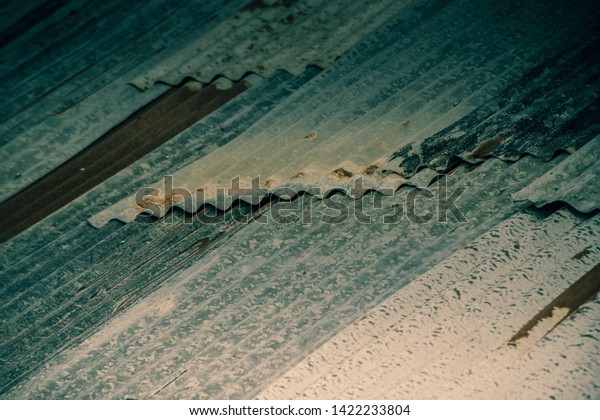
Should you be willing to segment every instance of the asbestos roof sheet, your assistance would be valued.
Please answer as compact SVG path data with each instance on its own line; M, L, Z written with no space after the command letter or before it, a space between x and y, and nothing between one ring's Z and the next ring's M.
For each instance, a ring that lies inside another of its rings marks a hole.
M180 1L153 1L138 3L116 1L96 2L73 0L53 9L22 34L1 47L0 77L0 92L5 99L0 106L0 157L3 162L0 172L0 200L4 200L55 168L80 151L135 111L168 90L166 86L157 86L143 93L129 84L128 72L170 43L174 42L194 27L209 29L220 20L224 19L232 6L219 1L184 2Z
M264 72L245 76L249 88L128 166L0 246L0 394L4 398L175 398L179 399L332 396L414 398L477 396L483 398L517 396L597 399L599 223L598 176L596 9L593 1L480 2L475 0L374 2L363 8L367 31L354 37L357 4L337 14L350 18L317 55L323 34L306 32L314 25L328 29L341 2L205 2L149 1L149 11L135 3L105 2L86 26L65 33L74 6L95 14L93 3L74 0L58 8L30 30L6 43L9 61L0 62L0 70L35 63L20 85L32 82L31 99L52 96L35 77L63 59L49 32L74 43L73 55L92 65L105 51L91 52L97 38L107 46L118 39L101 31L115 21L115 34L136 34L120 27L119 19L147 13L157 29L149 31L141 61L123 59L123 72L65 111L23 131L55 137L9 137L3 147L14 147L15 162L31 159L23 168L24 180L51 167L137 106L168 89L163 83L143 91L125 83L138 80L143 89L158 80L175 83L187 75L208 83L230 64L235 78L250 49L269 55ZM236 193L227 201L210 194L239 176L243 188L257 175L267 191L249 200ZM174 187L205 190L205 200L181 204L166 194L160 180L173 173ZM131 195L157 185L160 210L151 217ZM297 64L325 56L326 69ZM314 40L285 50L290 36ZM357 195L350 188L360 175L366 188ZM291 71L275 69L277 57L289 61ZM459 214L444 212L453 193ZM53 163L40 168L36 147ZM267 38L251 48L243 35ZM298 194L276 194L277 187L293 187ZM6 191L25 185L6 178ZM214 80L222 89L232 85L223 77ZM205 45L215 65L196 49ZM12 96L14 104L27 108L27 100ZM520 333L533 322L534 327L522 341ZM18 47L31 54L19 62ZM496 127L503 136L488 143ZM96 34L77 39L77 30ZM294 51L302 51L300 62L290 57ZM206 22L205 30L194 26L194 21ZM338 54L335 39L347 51ZM18 165L6 171L13 178Z
M390 297L329 341L269 386L259 397L274 399L461 399L550 398L567 399L598 398L596 381L600 372L598 340L599 302L597 297L586 305L567 322L552 330L552 324L546 327L543 335L520 342L513 346L508 345L511 336L555 296L598 264L600 248L596 240L600 234L600 218L582 219L566 209L542 219L534 213L519 213L483 235ZM583 249L590 253L578 258Z
M397 187L405 181L401 176L393 175L368 179L365 173L380 171L385 161L402 144L411 151L454 124L481 113L481 107L498 109L497 101L506 101L505 107L511 107L513 99L521 120L542 113L535 102L545 93L553 97L549 104L563 110L563 124L578 128L567 133L557 131L562 143L545 145L536 143L551 156L562 147L580 147L597 131L593 108L586 107L596 98L596 88L585 85L597 75L598 67L594 56L589 53L595 43L581 45L573 51L573 39L585 38L592 27L591 22L577 14L580 25L558 25L573 10L555 5L513 5L505 2L485 8L465 8L461 1L440 9L435 2L417 15L409 8L402 10L396 20L361 43L264 118L265 131L250 130L209 156L203 158L172 174L174 186L190 192L192 198L176 202L167 190L163 178L147 186L149 191L155 191L152 210L133 195L92 217L89 223L98 228L113 218L130 223L139 213L152 211L155 216L162 216L174 204L191 213L206 203L225 209L238 199L249 199L235 194L219 199L218 190L233 189L232 180L239 177L239 188L254 189L251 179L260 178L258 199L281 188L303 191L319 188L323 192L336 188L346 188L354 175L361 175L372 188ZM578 70L578 78L570 84L553 78L558 71L565 79ZM524 129L514 128L518 135L536 137L525 123ZM569 89L576 89L581 95L571 106ZM505 89L524 94L520 101L505 93ZM556 61L559 69L540 71ZM412 175L420 165L416 165L405 174ZM577 141L566 141L571 132ZM585 117L586 125L582 126L579 120ZM494 26L488 23L494 15ZM546 86L559 86L557 91ZM562 64L570 70L565 74Z
M295 74L302 72L308 63L325 68L344 52L399 12L415 14L429 2L421 0L378 0L365 3L343 0L252 0L232 16L210 32L192 33L183 41L162 51L139 68L140 75L132 80L133 84L142 89L148 88L158 81L175 84L189 76L203 82L209 82L218 74L233 80L239 80L245 73L250 72L266 75L283 68Z
M5 362L4 391L25 380L6 395L14 399L25 395L49 398L248 398L252 396L382 299L398 290L460 248L526 206L510 199L510 193L535 180L554 165L525 157L513 165L494 159L471 171L465 165L449 176L449 189L467 187L458 204L469 223L459 223L450 216L447 223L414 223L405 218L395 223L384 223L383 216L396 214L414 188L405 186L395 196L365 195L358 201L343 195L328 199L342 203L351 209L359 203L373 219L370 224L351 216L339 224L323 222L323 215L335 215L325 201L306 195L292 202L293 223L275 223L272 219L279 208L290 208L290 203L275 204L207 254L201 253L204 246L230 223L205 226L204 216L192 224L177 216L174 223L163 220L147 230L142 223L130 224L127 237L115 232L104 243L121 244L107 255L102 242L48 277L29 276L31 287L26 291L16 280L4 290L16 296L5 303L3 312L12 314L5 322L1 357ZM78 347L73 347L111 317L113 321ZM52 355L56 356L38 375L32 368ZM185 267L184 260L193 264L185 271L175 275L171 267ZM435 211L436 200L429 200L423 210ZM375 197L382 199L380 206L370 204ZM41 293L45 298L32 304ZM146 295L162 284L158 292ZM171 258L176 266L164 263Z
M597 136L542 177L512 196L516 200L527 200L540 207L553 202L560 201L567 202L581 212L592 212L600 207L600 149L600 137Z
M29 30L2 46L0 94L7 99L0 106L0 158L5 162L0 170L0 200L6 199L69 159L129 115L167 90L165 85L154 86L156 81L178 84L189 76L207 83L217 81L227 88L227 78L238 80L250 73L268 76L278 69L286 69L298 75L309 65L326 66L370 32L382 25L395 12L407 6L416 7L424 1L376 1L365 5L346 0L328 1L287 1L277 2L153 0L142 4L112 0L98 4L82 0L73 0L49 9ZM142 93L134 85L147 90Z
M541 159L548 160L559 150L576 151L600 131L600 121L595 117L600 111L600 36L596 30L590 38L576 44L530 71L518 82L510 86L482 106L433 136L403 147L392 156L385 169L412 175L421 166L443 171L457 158L471 162L476 162L491 156L507 160L515 160L525 154L533 155Z
M2 393L24 377L24 373L34 370L50 356L55 355L93 333L104 323L112 317L119 300L128 296L129 305L148 294L162 283L159 271L168 276L183 269L187 262L194 262L200 253L208 251L216 240L224 237L224 224L209 223L204 230L197 228L205 222L198 220L196 224L181 223L174 227L171 219L156 225L150 220L128 225L113 222L103 230L95 230L85 220L89 212L124 196L119 186L131 182L143 185L150 167L162 172L175 162L185 163L204 153L209 153L246 129L262 115L314 75L315 70L308 70L296 78L285 72L278 72L255 87L251 88L173 140L143 158L26 231L0 245L2 312L0 319L3 343L20 341L31 350L19 363L29 360L25 364L15 365L16 360L0 356L0 367L6 375L1 385ZM20 313L27 318L35 313L55 332L47 336L15 333L17 324L10 321L11 317ZM71 323L76 320L87 326L81 331ZM60 313L69 315L61 323L54 317ZM252 209L239 208L240 218ZM48 299L43 299L53 288L56 293ZM150 252L147 243L155 243L156 249ZM197 242L207 239L205 246L197 247ZM173 252L182 252L181 258L173 258ZM200 133L204 141L198 143L197 138ZM73 309L82 304L83 311ZM229 221L234 217L232 212L227 217ZM240 223L232 223L231 230ZM150 262L146 270L144 261ZM148 282L149 277L157 280Z

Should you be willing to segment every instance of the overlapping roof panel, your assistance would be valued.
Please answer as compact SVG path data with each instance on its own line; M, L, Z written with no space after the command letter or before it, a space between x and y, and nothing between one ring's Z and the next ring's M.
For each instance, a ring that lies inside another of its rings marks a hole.
M600 131L600 121L595 117L600 111L600 81L600 36L596 30L589 38L583 37L551 59L542 63L526 74L523 78L471 113L433 136L403 147L392 156L385 169L412 175L419 167L429 167L443 172L457 158L471 162L476 162L491 156L507 160L516 160L526 153L548 161L558 150L576 150L580 148Z
M347 187L353 176L380 169L382 164L399 145L406 145L400 154L412 155L431 141L466 119L477 128L481 123L481 109L509 108L508 115L522 121L523 129L515 123L510 127L517 132L511 144L525 146L524 135L550 158L560 148L580 147L595 134L595 79L599 70L595 57L595 40L573 49L573 39L585 38L591 29L589 21L576 28L571 25L556 27L568 12L557 5L520 6L504 3L466 10L460 1L439 9L427 9L432 14L407 19L404 15L361 44L264 118L269 128L262 132L247 132L214 153L176 172L171 172L173 185L190 192L191 199L174 202L162 178L147 187L155 193L154 203L160 208L153 215L162 216L173 204L191 212L206 203L225 209L240 196L218 197L218 190L233 190L232 180L239 178L240 189L253 189L252 179L259 178L259 198L282 187L298 191ZM149 209L133 195L89 219L98 228L113 218L128 222ZM548 106L560 118L553 142L528 126L544 127ZM401 176L387 179L367 179L368 183L382 188L401 185ZM452 146L444 143L431 149L436 159L444 160L444 153L451 154ZM474 127L468 131L450 132L461 141L475 138ZM499 139L504 126L487 122L490 134L496 130ZM411 176L420 165L416 164L405 172ZM530 122L532 114L543 122ZM488 25L493 15L495 24ZM458 25L462 19L470 23Z
M581 212L593 212L599 208L600 198L600 159L600 137L597 136L542 177L512 196L516 200L527 200L540 207L550 203L560 201L568 203Z
M12 38L5 31L7 57L0 69L31 65L21 79L25 97L5 82L16 111L7 106L4 151L14 151L1 186L16 190L101 134L129 112L167 89L154 81L178 82L187 75L209 83L218 73L237 79L245 62L258 66L257 56L269 54L260 76L247 74L249 89L53 214L0 245L0 394L8 398L223 398L339 396L367 398L514 397L598 398L597 290L598 240L597 34L595 2L534 1L530 2L454 1L372 2L365 8L336 1L196 3L154 0L146 11L136 4L105 2L96 10L90 2L53 2L52 12L21 36ZM176 188L202 189L210 200L179 204L163 192L158 219L145 214L131 195L159 183L170 174ZM131 22L149 12L152 29L139 41L151 50L124 52L111 74L111 53L91 46L117 44L143 27L120 28L119 19ZM221 202L209 193L239 177L243 188L257 175L265 192L249 200L237 194ZM572 308L550 308L584 280L585 287ZM66 50L79 74L70 80L61 61ZM37 77L57 62L49 81L57 84L56 94ZM510 341L533 320L536 328L526 340ZM292 187L297 194L276 194L278 187ZM364 186L358 195L351 190L359 176ZM321 44L322 32L340 27ZM48 161L42 165L32 150L39 150ZM352 32L364 17L365 32ZM28 54L20 62L16 50L23 47ZM61 102L69 108L54 115ZM322 72L308 61L327 66ZM125 82L136 81L144 92ZM226 78L215 80L226 89ZM60 39L73 49L61 49Z
M533 214L520 213L482 236L389 298L306 358L261 393L261 398L284 399L460 399L547 398L576 399L597 397L596 379L600 373L598 359L598 300L590 302L568 321L552 330L550 324L536 337L509 346L509 339L523 325L563 290L595 267L600 249L597 242L600 226L599 216L586 220L562 209L544 220Z
M49 357L79 342L111 318L116 307L124 300L130 305L147 295L171 275L184 268L186 263L195 262L200 254L209 250L216 239L224 237L225 221L219 224L211 223L203 229L197 229L203 222L197 219L195 224L187 223L184 216L175 227L171 219L155 225L151 219L127 225L114 222L102 230L93 229L85 220L89 212L124 197L120 186L131 183L143 185L149 169L159 172L178 162L184 164L221 146L244 130L314 75L316 70L310 69L296 78L285 72L278 72L224 106L174 139L127 168L23 233L0 245L2 275L0 281L3 345L23 345L19 361L12 358L7 350L0 366L4 374L3 389L23 378L25 373L35 369ZM239 208L240 220L252 209ZM225 219L236 221L231 213ZM173 253L181 253L180 258L174 258ZM31 334L38 327L41 334ZM201 220L212 219L210 213ZM237 221L228 231L241 224ZM154 242L153 251L147 246Z
M33 374L23 386L17 386L9 396L15 398L25 395L47 398L249 398L361 314L479 236L525 207L526 203L515 203L509 195L548 171L555 163L542 163L530 157L513 164L493 159L471 171L463 166L448 177L448 194L460 187L466 188L456 204L468 221L460 223L450 213L446 223L438 223L438 199L425 200L417 215L432 212L434 220L418 223L407 214L402 218L398 208L406 207L414 187L401 188L394 196L367 194L358 201L340 194L324 201L307 194L291 203L278 203L224 241L209 254L192 258L196 262L187 270L160 280L165 270L162 257L146 263L133 274L126 271L119 277L98 274L120 260L134 268L145 258L167 248L165 255L180 259L201 248L206 232L200 225L187 225L178 216L176 224L161 222L142 236L132 236L130 241L140 243L138 256L121 248L92 265L89 270L68 281L52 275L62 286L48 294L48 301L11 318L2 357L12 363L3 378L28 377L32 359L42 360L58 341L81 334L100 313L91 309L103 307L105 320L114 309L120 314L79 348L62 352L39 375ZM159 280L164 286L137 304L129 307L135 300L118 294ZM55 305L64 300L55 312L61 314L60 335L48 335L47 329L57 330L56 323L43 320L44 305ZM14 340L11 333L26 319L34 323L29 334ZM336 221L338 214L332 203L340 203L348 209L347 218ZM94 282L88 289L76 293L87 281ZM372 218L368 224L355 208ZM59 285L44 281L45 287L53 288ZM140 230L140 224L125 225ZM188 236L189 245L179 239ZM278 214L288 216L283 223ZM121 262L113 269L121 271ZM19 355L11 350L21 348ZM116 281L121 287L111 288Z
M143 3L108 1L101 4L80 0L72 0L51 9L31 28L2 47L0 94L6 99L0 107L0 157L5 163L0 171L0 200L6 199L64 162L142 106L166 91L166 85L153 86L159 79L177 84L187 77L195 77L206 84L227 77L237 81L250 72L267 76L280 68L299 74L309 65L327 66L337 57L404 8L418 8L424 1L376 1L365 5L345 0L331 1L268 2L155 0ZM139 92L131 83L148 90Z

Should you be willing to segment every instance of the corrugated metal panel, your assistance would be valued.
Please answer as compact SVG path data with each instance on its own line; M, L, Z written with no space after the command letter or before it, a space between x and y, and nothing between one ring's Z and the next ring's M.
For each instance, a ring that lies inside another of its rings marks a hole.
M381 0L364 4L344 0L330 1L307 0L274 2L153 0L143 4L108 1L99 5L81 0L74 0L57 6L46 18L2 48L0 93L7 99L0 108L0 157L5 163L0 170L0 200L4 200L67 160L136 110L166 91L166 85L153 86L158 79L177 84L190 75L207 84L224 75L236 81L251 72L266 76L283 67L298 75L307 65L326 66L369 33L378 28L398 12L411 19L429 9L426 0L409 1ZM142 93L127 84L133 80L137 86L151 89Z
M426 0L380 0L365 2L342 0L253 0L229 19L209 33L192 33L187 40L162 52L139 68L140 75L131 82L142 89L146 89L158 81L176 85L187 76L205 83L210 82L215 75L221 75L237 81L246 73L250 71L266 76L281 67L295 74L302 72L308 63L325 68L344 52L399 12L414 15L431 2Z
M491 156L507 160L516 160L524 154L530 154L544 160L551 159L557 150L568 150L580 148L600 131L600 120L596 117L600 112L600 34L595 30L588 39L584 38L572 47L543 63L525 75L521 80L500 93L494 98L457 122L431 137L403 147L393 155L384 168L403 174L409 175L424 166L443 172L456 158L475 163Z
M568 203L578 210L584 212L592 212L600 207L600 135L599 135L543 176L522 190L513 195L514 200L527 200L540 207L552 202L563 201Z
M129 305L145 296L160 285L163 280L192 262L226 231L236 228L236 224L207 225L201 230L197 224L187 224L183 215L177 214L179 222L175 227L171 220L156 224L140 222L128 225L113 222L103 230L95 230L84 221L89 213L123 197L120 186L132 182L142 186L149 171L153 168L160 173L173 164L184 164L224 144L236 136L318 72L310 68L302 76L292 77L289 73L279 72L247 91L189 129L46 219L0 246L1 264L0 289L3 299L0 308L0 317L3 352L0 361L3 393L12 381L22 379L24 374L67 347L75 345L112 317L114 309L125 297ZM11 320L14 315L29 322L20 330ZM11 355L17 341L26 347ZM29 328L34 325L46 332L42 336ZM235 212L247 213L249 209L242 207ZM17 361L18 354L25 356ZM22 334L24 329L32 334ZM27 354L20 351L30 349Z
M394 214L413 188L403 188L394 196L387 197L370 194L357 201L374 218L370 225L351 217L342 224L323 223L320 216L333 213L322 201L307 195L298 200L297 220L292 224L260 223L282 207L289 208L290 203L280 203L231 237L180 275L175 275L156 293L126 311L80 347L58 354L44 371L13 391L8 397L36 396L46 398L206 398L251 397L370 307L376 304L476 237L512 215L523 205L512 202L510 193L523 187L550 169L553 163L541 163L532 158L524 158L514 164L491 160L469 172L467 167L458 168L450 177L450 190L458 186L468 187L458 203L469 223L412 223L405 219L396 224L382 223L383 215ZM80 300L75 308L71 297L80 285L80 278L95 280L94 271L132 253L123 249L105 263L93 266L89 273L70 281L52 276L64 286L45 294L44 287L55 288L50 281L39 282L31 293L43 293L57 316L65 311L79 316L65 315L55 322L45 321L43 303L32 309L12 310L6 331L14 331L25 320L32 323L31 333L17 340L7 337L0 357L10 364L2 376L16 381L28 375L33 360L43 361L60 340L83 333L87 322L97 315L90 311L99 301ZM169 249L173 240L161 227L155 227L156 235L129 238L128 242L139 254L154 253L153 249ZM147 283L164 270L160 259L147 265L131 279L125 271L124 287ZM116 296L101 295L105 310L124 307ZM345 196L335 196L334 200L352 208L357 202ZM430 200L421 211L433 210L437 204ZM381 197L381 206L368 205L374 197ZM164 257L178 255L176 247ZM138 230L140 224L124 225ZM47 330L62 332L48 336ZM129 262L134 268L137 257ZM161 222L153 226L170 226ZM312 222L305 223L310 213Z
M598 311L600 304L598 298L554 330L540 344L535 341L520 343L514 348L507 345L510 338L522 325L563 290L600 262L600 216L587 220L564 209L541 221L537 214L520 213L487 233L393 295L309 356L261 393L262 398L285 399L303 398L316 399L362 399L551 398L599 398L596 379L600 373L598 336ZM585 257L577 257L586 249Z
M401 15L397 21L362 43L280 106L280 110L266 116L269 129L259 133L246 133L217 151L174 174L173 185L190 191L194 198L197 190L202 189L204 198L174 203L188 211L193 211L206 202L226 209L237 197L233 196L222 202L217 199L218 189L231 189L233 179L239 176L241 187L250 188L252 178L260 177L262 190L271 191L283 185L302 190L317 186L324 190L346 186L349 177L339 177L339 173L354 175L380 166L399 145L419 142L445 128L494 98L508 86L518 81L535 64L546 61L557 49L571 51L571 44L591 31L590 22L562 3L526 4L494 3L487 7L466 7L461 1L439 10L433 6L417 17ZM128 223L147 209L133 195L91 218L92 225L99 227L114 218ZM154 201L160 208L156 215L161 215L174 204L161 180L149 186L160 192ZM531 90L540 83L555 83L549 73L528 85ZM559 25L566 15L575 13L579 24ZM399 176L383 182L399 186L403 181ZM582 129L580 136L585 139L587 131ZM593 58L590 73L596 69ZM490 25L492 15L495 23Z
M172 43L176 43L191 31L209 31L233 13L244 2L155 0L142 3L116 1L96 2L73 0L59 7L23 34L1 49L2 61L0 65L0 93L5 99L0 106L0 158L3 164L0 170L0 200L4 200L70 158L135 111L166 91L169 87L161 85L142 93L129 84L131 70Z
M149 176L157 176L173 166L183 166L197 159L204 154L210 153L238 136L318 72L314 69L308 69L302 76L294 77L285 72L277 72L269 78L248 90L224 106L163 145L74 201L58 212L40 222L30 229L0 245L0 262L3 269L21 263L23 259L36 255L28 264L22 264L21 270L31 271L46 263L48 257L62 254L61 247L77 239L79 233L84 238L96 236L89 234L95 230L86 230L84 235L81 230L89 227L85 221L89 215L126 196L127 192L123 190L123 185L132 185L136 188L142 188ZM108 227L111 231L122 228L118 222ZM55 241L67 240L47 249L40 251ZM106 233L95 238L103 238ZM259 125L257 129L265 129Z
M11 398L198 398L253 397L345 327L461 248L467 249L438 267L442 285L448 271L450 279L479 278L502 304L506 296L533 306L514 310L524 320L547 301L539 293L540 287L552 294L571 283L590 262L597 262L597 217L548 208L519 213L530 204L511 197L538 179L550 179L554 170L578 154L560 154L547 163L527 155L514 164L491 158L478 165L462 164L452 170L450 187L467 187L458 204L469 223L382 223L382 217L399 212L417 189L405 185L393 197L370 193L357 200L339 194L323 201L309 194L262 209L240 203L224 214L227 223L213 224L208 208L193 216L174 209L170 217L157 221L140 215L134 224L109 223L97 231L84 220L126 198L133 191L204 157L214 174L282 174L283 183L292 169L318 168L310 181L296 186L340 186L331 173L348 165L354 174L404 144L428 138L495 99L499 92L519 81L528 70L585 39L595 23L594 2L435 2L412 3L375 35L367 38L322 73L310 67L298 77L279 71L53 215L0 246L0 292L4 298L0 308L0 393ZM588 361L598 353L598 346L581 337L578 342L585 350L581 364L563 369L576 375L571 382L545 375L572 395L585 396L598 365ZM339 224L324 223L320 216L336 214L334 203L365 209L375 220L368 224L354 218ZM570 328L593 328L591 319L574 316L553 331L563 343L574 337ZM557 348L544 342L529 353L546 366L561 356ZM290 205L296 206L294 224L260 223ZM494 261L484 261L466 244L483 234L483 250L490 250ZM112 86L106 95L88 99L87 110L110 104ZM424 187L438 174L423 169L410 181ZM512 321L505 306L497 306L506 315L493 324L507 332ZM448 289L434 296L452 304L456 291ZM562 200L569 191L561 185L552 200ZM374 184L390 179L404 181L399 177L374 175ZM436 203L427 200L419 210L435 210ZM263 10L273 17L282 11L277 6ZM518 286L514 291L501 288L514 279ZM41 30L33 29L26 36L43 38ZM513 234L524 246L505 242ZM465 344L461 349L476 352L480 347ZM486 233L509 218L508 226ZM452 341L453 336L444 331L435 334ZM539 269L544 279L527 277ZM68 8L60 12L59 23L70 13ZM470 312L452 315L469 321ZM542 395L539 387L530 388L531 395ZM578 250L568 261L566 250ZM520 359L523 372L532 367ZM574 122L580 114L564 114ZM249 215L260 217L246 226ZM590 124L580 127L585 136ZM480 309L479 301L467 307ZM494 276L505 282L496 286ZM591 75L586 64L582 74Z

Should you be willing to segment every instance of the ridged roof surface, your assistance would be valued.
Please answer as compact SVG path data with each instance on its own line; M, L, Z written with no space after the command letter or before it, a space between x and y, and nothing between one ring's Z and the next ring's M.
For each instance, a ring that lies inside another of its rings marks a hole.
M1 70L12 74L13 83L1 82L10 104L4 106L2 188L6 198L102 136L132 112L172 89L156 80L177 83L187 76L228 89L232 79L244 76L244 88L195 122L179 121L176 111L167 119L185 128L153 150L0 246L0 395L5 398L403 398L599 398L598 271L599 147L597 109L597 9L593 1L446 1L374 2L365 8L340 2L202 2L150 1L147 9L133 3L105 2L100 6L74 0L29 6L0 32L4 52ZM263 191L249 199L235 191L221 202L209 193L239 177L243 188L259 175ZM204 202L179 202L163 192L161 181L172 174L175 187L206 191ZM156 217L147 214L132 195L155 185L159 188ZM268 54L264 71L251 66ZM354 32L359 18L365 20L364 32ZM363 184L359 192L352 189L359 178ZM120 43L136 38L128 50ZM127 150L128 137L117 137ZM316 26L336 33L314 32Z
M597 102L599 66L596 35L589 24L579 21L582 26L558 25L572 9L549 4L538 7L503 3L480 9L457 2L440 9L427 9L431 14L407 20L404 13L310 82L264 119L265 131L250 130L222 148L173 174L173 184L194 193L201 188L202 198L174 203L190 212L207 202L224 210L239 197L233 195L222 200L217 197L218 189L231 188L231 180L240 176L240 187L250 189L254 177L260 178L261 197L284 187L299 191L318 188L324 192L337 188L345 188L353 176L384 169L408 176L424 165L443 172L455 155L472 162L491 156L513 161L526 153L547 160L560 150L577 150L599 131ZM132 196L92 218L90 222L98 228L112 218L128 222L147 209ZM156 200L161 207L155 216L163 215L173 203L164 186L164 179L147 186L159 190ZM399 186L403 179L366 179L373 188ZM384 164L399 145L405 146L392 155L391 162ZM493 15L495 24L488 24ZM459 25L463 18L468 25Z

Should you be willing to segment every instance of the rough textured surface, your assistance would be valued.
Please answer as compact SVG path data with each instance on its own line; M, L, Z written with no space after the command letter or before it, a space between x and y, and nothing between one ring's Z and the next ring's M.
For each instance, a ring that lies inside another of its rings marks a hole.
M280 68L298 75L309 65L327 66L348 49L406 7L417 9L428 2L423 0L380 0L363 4L345 0L254 1L158 0L136 3L111 0L98 5L85 0L70 0L48 9L45 17L30 23L35 24L0 48L0 95L6 99L0 106L0 157L4 163L0 171L0 200L4 200L72 157L132 113L167 90L164 84L155 86L157 80L179 85L188 76L206 83L217 82L226 87L230 80L239 80L250 72L266 77ZM134 85L146 90L141 92Z
M544 160L552 159L557 150L575 150L580 148L600 131L600 121L595 117L600 111L600 34L595 30L587 37L583 37L565 48L557 46L558 54L547 61L542 62L516 83L501 92L491 100L448 127L433 136L403 147L393 155L384 168L409 175L421 167L428 167L442 172L458 159L474 162L493 156L507 160L516 160L526 153Z
M246 133L212 154L173 174L173 185L188 190L194 199L197 190L202 189L203 198L175 202L160 179L147 187L157 192L155 216L162 216L173 204L192 212L205 202L225 208L237 199L235 195L221 203L217 198L218 189L231 189L233 179L239 177L242 188L250 188L252 178L260 177L260 188L268 192L283 186L291 186L302 191L319 185L322 190L345 186L347 179L340 179L339 173L354 175L373 167L379 170L382 164L399 145L416 144L446 128L484 104L497 100L498 93L519 80L527 86L524 97L505 99L514 99L523 114L542 112L528 102L539 100L539 91L556 96L555 103L568 108L564 118L568 120L579 108L571 110L564 102L565 92L587 82L597 70L592 56L589 66L585 55L592 47L588 45L572 52L567 48L591 31L589 17L561 2L516 4L505 2L476 7L460 2L447 3L433 2L423 9L404 8L393 22L356 47L264 118L269 128L263 132ZM532 75L522 76L536 64L545 63L559 50L563 55L551 60L570 63L565 78L583 66L581 78L555 91L545 85L558 85L550 70L531 81ZM132 221L139 213L149 211L133 195L89 219L93 226L100 227L113 218L126 222ZM587 128L578 127L579 145L590 139ZM575 19L568 25L560 25L567 14ZM546 147L551 157L559 147L551 144ZM593 95L589 94L590 87L581 94L588 101ZM531 135L525 128L522 133L515 127L518 134ZM593 122L592 111L586 110L589 119ZM398 185L403 181L399 179L389 183ZM586 9L585 1L576 7ZM537 89L540 84L548 89ZM581 108L588 104L582 100Z
M179 226L174 227L171 219L155 225L148 219L127 226L114 222L101 231L93 229L85 220L91 212L123 197L120 186L132 183L142 185L151 170L161 172L178 163L183 165L205 153L209 153L250 127L261 116L314 75L317 70L311 69L296 78L285 72L279 72L247 91L192 127L57 212L0 246L0 292L2 296L0 321L3 353L0 357L3 391L12 382L22 380L25 374L65 348L75 345L112 317L112 311L124 300L130 305L159 286L165 275L182 270L186 261L193 261L199 250L195 243L206 249L206 238L216 238L224 224L194 231L197 225L181 223L186 218L179 214ZM12 334L27 327L28 334ZM26 320L29 325L24 328L21 322Z
M527 200L540 207L552 202L559 201L567 202L579 211L590 212L600 208L600 137L597 136L542 177L512 196L516 200Z
M250 86L250 80L244 80L225 90L218 89L214 84L204 87L198 83L192 81L170 91L150 103L113 128L84 150L36 182L0 204L0 241L4 241L29 227L122 170L227 102Z
M263 79L253 74L254 86L63 208L0 246L0 394L7 398L249 398L259 395L308 395L322 389L323 395L432 396L508 396L598 398L597 297L570 314L564 296L590 280L598 265L597 167L595 131L597 11L593 1L439 1L396 2L405 8L385 16L386 24L351 48L323 72L310 66L297 76L278 70ZM105 2L95 10L92 2L50 0L55 10L22 37L10 38L24 21L1 18L10 28L0 32L0 44L5 41L0 71L11 69L22 47L27 52L20 85L29 100L13 96L3 115L33 137L20 137L7 124L8 165L25 158L36 168L36 147L54 163L52 141L62 158L91 139L91 134L113 127L125 109L165 88L158 84L143 93L123 82L134 73L115 63L116 83L105 86L102 57L111 57L110 49L93 51L83 38L111 45L110 20L147 13L136 4ZM96 230L85 220L126 200L137 190L175 172L191 174L192 184L231 182L230 176L266 175L278 186L345 188L363 171L372 188L401 185L394 194L308 194L251 205L239 199L223 213L208 205L191 215L175 207L160 220L141 214L129 225L113 220ZM406 171L381 171L381 163L405 144L415 147L460 123L470 131L456 138L494 132L494 115L498 123L517 121L510 133L535 146L536 154L493 156L503 137L486 138L453 161L440 142L440 165ZM170 45L192 45L200 34L188 25L204 21L207 34L242 8L237 2L191 3L180 9L177 1L148 1L149 8L174 28L151 19L157 29L140 38L144 43L157 34L175 42L148 43L142 59ZM262 28L287 8L320 3L255 2L244 11L263 18L248 23ZM69 68L59 58L66 52L75 59L73 91L82 101L69 105ZM49 82L67 83L55 92L36 78L51 63L59 63ZM463 191L456 203L464 216L444 213L444 195ZM8 116L31 100L31 119ZM88 20L69 16L73 5L96 14ZM116 98L132 100L97 116L95 106L107 108ZM513 87L515 106L497 99ZM119 59L136 66L133 49ZM70 108L53 116L62 97ZM505 344L525 328L514 349ZM294 23L314 22L314 16L294 17ZM528 137L548 134L548 143L535 142ZM53 44L57 35L67 42L64 50ZM222 77L214 81L223 89L232 83ZM305 30L288 22L289 34ZM364 8L372 14L382 3ZM51 100L42 107L35 98ZM71 122L85 126L70 131ZM434 169L450 173L443 178Z
M518 214L476 240L389 298L282 376L259 395L263 398L388 399L518 398L600 398L597 380L600 368L597 360L600 352L598 322L599 300L591 302L538 342L526 341L512 348L506 344L515 331L563 290L600 262L600 248L596 240L600 234L600 217L588 219L563 210L544 219L535 213ZM583 258L574 258L583 250L589 251Z
M139 68L138 75L131 83L144 90L158 81L176 85L187 76L207 84L218 74L237 81L249 71L262 75L267 75L278 69L284 69L299 75L309 63L325 68L348 49L363 39L366 35L384 25L389 19L405 9L412 9L414 14L431 2L426 0L378 0L360 3L346 0L254 0L249 2L230 18L209 32L190 33L185 40L162 51Z
M4 200L61 164L93 142L138 109L166 91L168 86L158 85L144 92L128 84L131 71L168 45L175 44L191 30L209 31L231 15L245 2L159 0L137 3L109 0L99 4L85 0L63 1L47 11L25 31L0 48L0 94L4 99L0 107L0 158L3 162L0 171L0 200Z
M413 187L401 188L395 196L366 195L358 201L338 195L324 201L308 195L292 202L292 223L275 223L273 217L278 208L290 208L290 203L277 203L259 218L224 241L208 255L195 257L195 263L184 272L163 281L161 289L116 317L99 332L80 346L62 352L42 370L7 395L12 399L27 395L45 398L244 398L251 397L368 309L404 286L455 251L518 211L509 195L551 169L553 163L541 163L532 158L525 158L514 164L491 160L471 171L462 166L449 176L449 192L460 186L467 188L457 203L469 222L459 223L449 214L447 223L417 223L405 217L383 220L384 215L394 216L409 201ZM21 355L6 349L1 356L12 364L3 377L18 377L28 372L29 364L18 366L38 353L36 349L53 347L52 337L43 336L42 323L34 329L41 335L33 348L10 338L4 345L21 348ZM337 223L326 222L322 217L339 215L332 207L335 203L361 208L372 217L370 223L352 216ZM139 239L156 250L171 247L170 235L162 234L152 241ZM417 214L435 210L438 200L424 200ZM80 284L77 278L53 294L74 292ZM6 327L17 328L32 310L25 310ZM154 265L147 264L142 277L148 282L163 274L151 275ZM65 331L76 331L79 324L70 318L61 323ZM69 300L64 300L61 311L74 311ZM380 206L369 204L376 198L381 199ZM159 235L165 228L158 227L152 230ZM175 249L165 255L177 255ZM114 298L107 303L118 304Z

